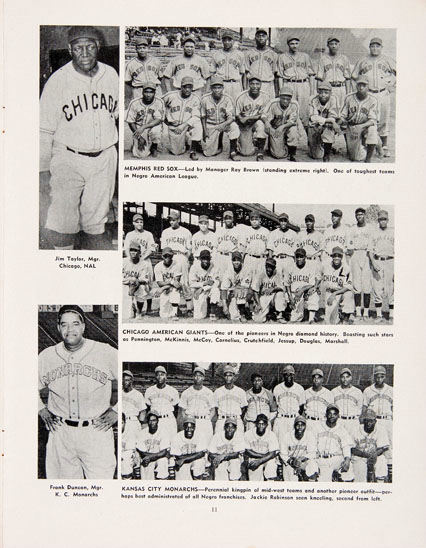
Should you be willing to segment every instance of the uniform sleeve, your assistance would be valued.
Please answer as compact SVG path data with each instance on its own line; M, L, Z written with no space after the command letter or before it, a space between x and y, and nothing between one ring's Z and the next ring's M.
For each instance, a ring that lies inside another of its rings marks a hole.
M309 55L308 54L304 54L306 55L306 64L307 72L309 76L315 76L315 71L313 67L312 61Z
M273 52L271 69L274 75L275 74L276 74L278 70L278 56L276 52Z
M361 391L362 390L357 389L357 411L359 415L361 415L363 402L363 395Z
M154 268L154 279L157 281L163 281L162 271L161 270L161 264L163 263L157 263Z
M242 112L243 108L243 99L240 94L237 98L235 106L235 110L236 116L240 116Z
M199 99L199 98L194 95L193 96L193 100L194 98L193 104L192 117L195 117L200 118L201 116L201 103Z
M338 119L339 115L339 109L337 101L337 98L334 96L332 94L329 100L330 102L329 114L328 112L328 118Z
M146 409L147 407L144 396L143 395L141 392L139 392L140 396L138 399L139 400L138 403L139 411L142 411Z
M350 97L346 96L343 106L340 112L340 117L344 119L346 121L349 115L349 98Z
M189 252L192 250L192 233L188 230L187 229L186 240L186 247Z
M261 286L261 275L259 274L255 274L253 277L252 283L251 286L254 291L259 292L260 292Z
M165 114L164 110L164 104L162 100L158 98L156 106L153 113L153 119L155 120L159 120L163 121L164 119Z
M228 120L235 117L235 107L232 99L229 97L226 102L225 108L226 118Z
M126 116L125 121L129 123L135 123L137 118L137 108L135 104L138 100L134 101L132 101L129 106Z
M277 69L278 75L282 78L284 78L284 73L283 62L283 58L284 60L283 54L282 54L278 56L277 65Z
M172 395L172 400L171 404L174 406L178 404L179 402L179 394L178 392L174 387L171 395Z
M231 288L232 286L232 280L229 274L229 272L225 272L223 275L221 283L221 289L223 290L227 290Z
M157 248L153 235L150 233L149 233L147 245L147 247L151 252L155 252Z
M124 79L125 82L130 82L132 81L132 77L131 68L132 60L128 60L130 61L126 64L125 70Z
M274 432L270 431L270 437L269 452L276 451L280 450L279 449L279 444L278 439Z
M374 97L372 97L372 99L370 107L368 113L368 120L378 121L378 102L376 98Z
M246 394L244 390L242 389L241 388L240 397L240 407L243 408L248 406L248 404Z
M54 73L47 81L44 86L40 101L40 131L53 135L57 128L61 115L61 90L59 84L60 79L58 73Z
M281 458L283 462L287 462L289 457L289 449L288 438L287 434L284 434L279 444L280 454Z
M104 353L105 365L107 366L109 373L109 377L108 377L110 381L117 380L118 364L118 355L117 350L108 344L102 343L104 346Z
M206 102L206 98L202 98L201 103L200 109L201 115L201 117L206 117L207 115L207 109Z
M175 68L175 60L173 59L171 59L166 66L163 72L163 77L172 78L173 74L174 76Z
M200 72L203 78L205 79L209 78L212 72L209 64L203 57L200 57Z
M288 122L291 123L296 124L298 119L299 109L297 105L293 104L291 105L290 106L290 110L288 118Z
M181 453L180 442L180 438L179 434L178 434L174 436L171 442L170 449L170 454L175 456L179 456Z
M302 386L301 388L300 386L299 399L299 405L305 405L306 403L306 396L305 391Z
M324 60L323 56L321 56L318 63L317 73L316 75L317 79L322 81L324 78Z
M241 52L240 57L240 63L239 70L240 74L244 74L246 71L246 64L245 57Z
M306 433L305 431L305 435L307 435L307 455L306 455L309 460L314 460L316 457L317 448L316 437L310 432Z
M361 66L362 62L362 59L361 59L357 61L352 72L352 73L351 77L355 80L359 77L360 73Z
M203 286L203 283L198 279L197 272L196 264L193 264L190 269L189 272L189 276L188 280L190 288L195 288L193 289L199 288Z
M369 387L368 387L364 390L363 395L363 406L364 406L368 408L370 402L369 391Z
M345 78L346 79L350 79L351 77L350 65L348 57L345 56L344 59L344 69L343 74Z

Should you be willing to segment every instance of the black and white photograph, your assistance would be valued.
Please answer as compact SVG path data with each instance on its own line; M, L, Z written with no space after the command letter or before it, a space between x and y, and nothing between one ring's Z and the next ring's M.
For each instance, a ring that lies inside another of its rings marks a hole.
M256 323L355 324L360 325L393 324L394 303L394 207L386 204L290 204L125 202L123 206L123 322Z
M378 28L290 28L150 27L126 26L124 93L125 108L124 159L186 160L328 162L395 162L396 29Z
M118 365L118 307L114 305L72 305L40 305L38 310L39 328L38 391L38 479L117 479Z
M117 171L119 92L119 27L67 26L40 26L40 59L39 216L39 249L65 249L112 250L117 248L117 210L118 194Z
M146 480L178 480L326 482L392 483L393 399L393 365L384 364L217 363L203 362L124 362L122 377L122 432L121 479Z

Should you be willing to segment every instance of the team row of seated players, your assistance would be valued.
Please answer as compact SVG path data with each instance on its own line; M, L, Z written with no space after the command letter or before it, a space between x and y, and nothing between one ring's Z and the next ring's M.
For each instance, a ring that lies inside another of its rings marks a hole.
M223 213L224 226L213 232L208 229L209 218L203 214L199 216L200 231L194 234L180 224L178 212L172 211L169 216L170 227L163 231L161 237L162 260L153 267L150 256L157 249L152 234L144 229L143 218L139 213L133 216L134 229L126 235L124 243L123 283L128 286L132 300L130 317L138 317L151 310L153 296L159 298L159 317L166 319L177 319L182 310L191 311L195 319L215 318L227 318L244 322L251 319L261 323L270 320L291 321L295 322L318 319L318 310L324 307L325 323L333 324L351 320L351 315L367 318L370 312L370 297L373 292L376 315L382 317L383 300L388 298L390 318L393 314L393 282L394 232L388 225L388 213L382 209L378 215L378 228L373 228L365 222L365 209L357 208L355 212L356 224L349 228L342 226L343 211L335 208L331 213L332 226L321 233L315 229L315 217L309 213L305 218L306 232L298 234L286 213L279 214L279 227L271 231L262 226L259 214L255 212L250 213L250 226L234 223L234 214L230 210ZM191 254L193 258L192 267L189 261Z
M288 38L289 52L278 56L267 44L267 32L260 28L256 34L256 49L248 50L245 56L234 48L232 33L225 33L223 37L224 50L216 52L209 66L206 60L196 54L193 36L184 38L184 50L181 56L171 59L165 70L161 71L161 61L150 56L146 38L138 38L136 45L137 57L130 60L126 68L125 81L132 86L135 99L129 106L126 119L133 134L133 154L137 157L157 156L163 121L167 129L167 147L172 154L182 155L189 145L191 159L197 160L199 151L210 157L221 152L223 134L227 133L230 140L230 159L238 160L238 152L243 156L255 156L262 161L267 138L269 153L276 158L288 157L295 162L296 147L304 137L303 127L308 136L310 157L328 162L336 135L345 130L349 160L362 160L361 142L367 146L366 162L370 162L376 145L384 156L389 156L388 142L390 119L390 90L393 86L396 70L394 61L382 53L382 40L374 37L370 42L370 54L357 62L352 72L347 57L339 53L340 41L335 36L327 40L328 53L321 57L316 75L309 55L298 51L300 40L296 37ZM167 91L162 97L162 85Z
M330 391L323 386L324 372L319 368L312 370L312 386L306 390L294 381L295 371L290 364L283 369L284 381L276 385L272 392L264 388L262 374L258 372L251 375L252 387L246 391L235 385L235 369L231 366L224 366L225 384L213 391L204 386L205 370L199 366L194 369L192 386L183 391L180 397L176 389L167 384L167 374L163 365L155 368L156 384L147 388L144 395L133 387L133 374L127 370L123 372L123 411L125 416L121 472L123 478L169 479L169 468L173 466L177 479L203 479L209 466L215 480L239 480L247 474L249 480L324 481L383 481L392 477L392 432L393 388L385 383L386 371L383 366L375 366L373 383L362 392L352 384L352 372L347 366L340 371L340 384ZM179 433L177 416L183 427Z

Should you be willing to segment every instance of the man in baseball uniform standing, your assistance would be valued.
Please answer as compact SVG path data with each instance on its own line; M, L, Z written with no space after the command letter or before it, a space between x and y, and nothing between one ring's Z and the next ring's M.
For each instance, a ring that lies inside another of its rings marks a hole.
M327 262L331 256L333 248L337 246L341 247L345 253L346 252L347 244L347 229L342 224L343 212L339 209L336 208L331 211L331 226L325 229L323 235L323 246L322 261Z
M98 61L100 45L100 35L94 27L77 26L71 28L68 35L68 49L72 60L54 73L45 84L40 100L40 165L41 179L48 180L50 170L50 204L47 215L46 226L55 249L73 249L76 235L82 230L84 234L82 246L87 249L108 249L110 243L106 242L105 229L111 200L114 192L116 177L117 153L115 145L118 140L116 121L118 114L118 75L113 68Z
M239 432L244 432L244 428L242 420L245 414L247 407L247 403L246 394L242 388L235 386L235 369L230 365L226 365L223 369L223 373L225 381L224 385L217 388L214 393L215 403L215 407L217 407L217 421L215 427L215 432L222 432L227 418L235 419L237 428Z
M198 219L199 231L193 234L191 244L194 259L199 259L201 251L206 250L210 252L211 258L214 264L216 263L217 247L217 234L209 229L209 219L208 215L201 214Z
M258 415L265 415L271 422L275 419L277 408L276 403L270 390L267 390L263 385L263 378L261 373L256 372L251 375L252 387L246 391L246 396L248 405L244 420L246 431L253 429Z
M146 413L146 404L142 393L133 387L134 377L132 371L124 370L122 376L122 411L125 417L125 450L129 452L132 448L131 443L134 443L132 454L130 461L132 465L132 474L136 477L140 477L140 467L139 456L136 450L136 440L141 431L141 424L144 422ZM128 462L129 458L124 460Z
M277 417L274 423L273 430L277 436L279 441L283 438L284 434L293 428L294 420L297 415L302 415L304 411L305 399L305 392L303 388L300 384L294 382L295 372L293 365L286 365L283 371L284 381L276 385L272 392L277 404Z
M346 95L351 92L351 74L350 63L348 57L340 52L340 40L334 36L330 36L327 41L328 52L323 53L319 60L316 78L319 82L327 82L331 87L331 93L336 98L339 111L342 107Z
M329 390L323 386L324 380L324 372L318 368L312 371L312 387L305 390L305 396L306 402L305 407L305 411L307 422L307 426L310 430L317 431L320 421L324 420L326 410L328 405L334 402L334 398Z
M155 410L158 415L158 424L159 430L166 432L170 441L177 432L177 424L176 419L178 411L179 395L177 390L173 387L167 384L167 374L166 369L160 365L155 368L156 384L148 387L145 393L145 401L150 411Z
M270 257L276 259L277 263L277 272L284 278L286 273L293 264L294 266L294 253L297 247L297 234L294 230L290 228L289 218L288 214L284 212L278 215L279 227L270 232L268 237L267 248Z
M212 54L215 70L215 74L223 79L224 87L224 93L230 96L235 104L237 98L245 86L245 62L243 53L234 47L234 38L232 32L225 30L222 35L223 50L216 51Z
M307 260L320 260L323 247L323 236L320 231L315 230L315 218L313 214L309 214L305 216L306 234L300 232L297 242L297 247L301 247L305 249L306 255Z
M351 436L353 436L358 427L362 410L363 398L362 392L352 384L352 373L350 369L345 367L340 371L340 386L337 386L330 391L334 399L334 404L338 406L340 414L340 418L343 422L343 425Z
M277 63L278 55L268 45L268 34L265 29L259 28L255 34L256 47L248 50L245 55L245 64L247 76L255 74L260 78L262 88L262 92L266 94L269 100L273 100L277 96L278 92Z
M129 60L126 65L124 77L125 84L131 87L132 91L132 99L140 98L145 85L149 82L153 83L157 92L158 96L161 96L161 85L160 81L161 63L161 59L151 56L149 44L147 38L140 36L136 36L134 40L136 51L136 56Z
M49 436L46 449L46 478L51 479L113 479L116 463L112 426L117 423L117 404L111 407L113 386L116 387L117 375L117 351L108 344L84 338L86 323L84 311L78 305L64 305L59 309L57 327L63 341L44 350L39 354L39 390L48 389L47 406L39 397L39 414L49 432Z

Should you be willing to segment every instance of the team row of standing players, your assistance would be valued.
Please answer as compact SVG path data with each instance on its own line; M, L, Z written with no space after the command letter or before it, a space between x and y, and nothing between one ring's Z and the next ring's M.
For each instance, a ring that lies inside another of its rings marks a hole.
M343 211L335 208L331 213L332 225L322 233L315 229L315 216L309 213L305 218L306 232L299 234L286 213L279 214L279 227L271 231L262 226L259 214L255 212L250 213L250 226L235 223L232 210L223 213L224 226L213 232L208 229L209 219L204 214L199 217L199 231L194 234L180 224L178 211L171 211L168 217L170 224L161 234L162 260L153 267L150 257L157 248L152 234L144 229L143 215L133 215L134 230L127 233L124 242L123 283L128 286L132 301L132 318L151 312L152 298L159 297L159 317L176 319L183 306L192 311L195 319L228 317L233 320L264 322L268 320L297 321L318 319L318 308L325 308L325 323L337 323L341 320L349 321L351 314L367 319L370 314L370 299L373 292L376 316L381 319L384 300L389 307L389 317L393 317L394 230L388 226L388 213L382 209L378 215L378 226L374 228L365 222L365 209L357 208L355 212L356 224L349 228L342 225ZM189 258L193 255L193 264L189 268Z
M246 391L234 384L236 373L232 366L224 366L225 384L213 391L204 386L205 370L196 366L193 373L193 385L179 395L178 391L167 383L167 371L162 365L155 368L156 384L147 388L144 395L133 387L133 373L126 369L123 373L122 409L124 414L122 442L122 478L165 479L169 478L169 466L173 466L178 480L202 479L210 462L215 480L241 480L244 460L249 480L324 481L383 481L392 475L392 432L393 388L385 383L386 369L382 366L375 366L373 383L363 391L352 385L352 371L346 367L340 370L340 384L330 391L323 386L324 372L319 368L312 370L312 386L306 390L295 381L295 368L288 364L283 371L284 381L276 385L272 392L263 387L263 376L259 371L251 375L252 387ZM283 478L279 478L278 465L283 466ZM178 432L176 416L184 429Z
M147 39L136 37L136 57L131 59L126 65L125 80L132 88L134 99L129 106L126 119L134 135L133 154L138 157L157 156L162 134L162 121L167 126L168 148L174 154L184 154L186 141L191 141L190 157L197 160L200 150L208 157L217 154L222 150L221 134L227 133L230 140L230 158L238 161L237 150L244 156L256 155L261 161L267 137L271 156L278 158L284 158L288 151L290 158L295 160L296 147L307 131L311 157L328 161L336 135L349 128L352 138L346 140L350 160L361 160L360 146L361 136L367 148L367 161L371 161L375 147L389 157L388 142L390 115L390 91L395 84L396 68L394 60L382 54L382 40L374 37L370 42L370 54L358 61L352 71L348 58L339 52L340 40L333 36L327 40L328 53L321 55L316 73L308 54L299 51L300 39L293 36L288 39L289 52L278 55L267 44L267 32L260 28L256 33L256 47L244 53L234 47L233 33L225 32L222 37L223 49L213 54L209 64L205 58L195 54L195 39L191 36L185 36L182 55L171 59L163 71L160 59L150 56Z

